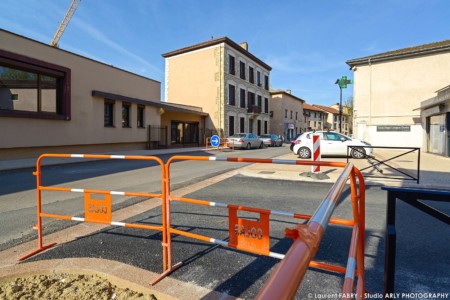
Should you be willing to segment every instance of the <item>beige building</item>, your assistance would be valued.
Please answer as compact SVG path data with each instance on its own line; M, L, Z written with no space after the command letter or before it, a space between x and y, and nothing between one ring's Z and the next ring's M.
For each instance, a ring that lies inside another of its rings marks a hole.
M312 105L305 103L304 102L303 107L305 115L305 121L307 125L307 130L309 131L318 130L322 130L326 129L326 121L328 117L328 112L326 112Z
M323 106L321 105L313 104L313 106L321 110L326 113L327 113L326 118L324 125L324 129L332 130L338 132L340 132L345 135L349 135L350 131L349 118L347 114L343 111L342 114L342 126L340 126L340 117L339 110L332 107Z
M448 156L449 115L450 109L446 88L450 82L450 40L401 49L346 61L354 72L354 132L357 137L369 142L375 146L389 146L422 147L422 151L426 151ZM433 147L434 140L439 140L446 146ZM435 130L433 124L438 125Z
M348 134L353 134L353 109L350 107L343 105L342 104L343 120L343 126L349 129L347 130ZM339 103L337 103L330 106L330 107L339 111Z
M290 90L285 91L283 90L271 90L270 93L271 97L270 104L270 115L272 116L271 125L271 133L283 136L286 141L292 140L298 133L305 131L306 127L303 108L304 100L291 94Z
M159 134L150 135L149 126L159 128L161 124L161 113L177 113L184 116L172 116L173 118L184 120L186 114L191 115L200 125L207 115L197 109L182 108L160 102L160 82L131 73L97 61L32 40L4 30L0 30L0 129L0 160L35 156L44 153L73 153L106 152L129 149L145 149L150 142L167 147L170 137L170 132L163 136Z
M271 67L266 64L248 51L248 43L239 45L228 38L222 37L163 54L166 62L165 79L165 97L167 101L202 107L204 112L209 114L205 124L205 137L215 133L225 137L240 132L252 132L258 135L270 132L270 107L269 79Z

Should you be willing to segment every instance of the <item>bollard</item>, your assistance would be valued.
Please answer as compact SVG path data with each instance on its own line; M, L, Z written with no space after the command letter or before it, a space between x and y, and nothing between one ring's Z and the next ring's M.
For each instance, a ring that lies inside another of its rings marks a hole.
M311 156L313 162L317 162L321 160L320 147L320 135L318 134L313 134L313 146L312 148L313 152ZM320 173L320 165L313 165L312 168L312 173Z

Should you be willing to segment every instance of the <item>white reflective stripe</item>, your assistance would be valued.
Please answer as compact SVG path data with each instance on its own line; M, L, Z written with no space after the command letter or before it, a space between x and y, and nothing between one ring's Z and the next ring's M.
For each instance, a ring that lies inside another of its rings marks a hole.
M296 164L296 161L294 160L277 159L276 159L272 159L272 162L278 164Z
M72 217L73 222L74 221L78 221L83 222L84 220L84 218L76 217Z
M354 275L356 267L356 262L355 258L351 257L349 257L348 260L345 277L346 278L354 279Z
M110 155L110 158L113 159L125 159L125 156L123 155Z
M219 207L225 207L225 209L228 205L224 203L216 202L210 202L210 206Z
M74 158L83 158L84 156L84 154L71 154L71 157Z
M71 192L77 192L84 193L84 189L71 189Z
M213 243L225 246L228 246L228 242L225 242L225 241L212 238L210 238L210 242Z
M335 207L335 206L334 202L329 199L326 199L323 203L316 211L310 221L311 222L316 222L320 224L325 231L328 224L328 221Z
M271 252L269 252L269 256L275 258L282 259L280 260L284 259L285 255L277 253Z
M271 214L286 216L290 217L294 217L294 213L279 211L275 210L271 210Z
M125 192L115 191L110 191L110 194L113 195L125 195Z
M216 157L212 156L210 157L209 158L210 161L215 161L216 159Z
M115 222L113 221L112 220L111 225L120 226L121 226L125 227L125 223L121 222Z

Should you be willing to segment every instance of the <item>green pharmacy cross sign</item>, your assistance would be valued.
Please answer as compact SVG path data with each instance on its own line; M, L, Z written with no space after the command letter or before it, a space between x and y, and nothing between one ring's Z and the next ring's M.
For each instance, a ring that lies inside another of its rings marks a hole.
M338 85L339 83L340 88L347 88L347 84L353 84L353 80L350 79L349 81L347 78L347 76L342 76L342 78L338 80Z

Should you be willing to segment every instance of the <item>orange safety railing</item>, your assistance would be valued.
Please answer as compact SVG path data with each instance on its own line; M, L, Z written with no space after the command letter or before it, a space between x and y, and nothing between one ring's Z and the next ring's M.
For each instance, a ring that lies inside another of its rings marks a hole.
M168 268L153 283L157 282L182 265L182 262L172 265L172 250L171 235L175 234L244 251L277 258L282 260L278 267L258 296L261 299L270 299L293 298L303 278L308 266L319 269L345 274L345 279L343 292L350 293L353 289L354 277L357 273L358 279L357 292L360 298L364 296L364 259L365 189L364 180L360 172L351 164L335 162L318 162L294 160L222 157L174 156L168 160L165 166L167 179L166 184L166 217L168 253ZM205 200L186 198L171 194L170 187L170 167L173 162L181 160L212 161L221 161L251 163L289 164L302 165L315 165L344 168L344 170L314 215L308 215L227 204ZM227 208L229 212L229 242L177 229L171 227L170 201L177 201L199 205ZM346 268L338 266L312 261L328 223L336 224L353 227L353 232L349 260ZM293 238L294 242L286 255L270 251L270 240L269 231L271 214L276 215L288 216L299 219L309 220L307 224L291 229L286 229L286 236ZM330 218L341 195L348 178L350 179L353 220ZM259 214L259 221L256 221L238 217L238 211L245 211ZM359 189L356 180L357 175L359 183Z
M69 154L44 154L37 159L36 170L33 174L36 176L37 184L37 224L35 227L38 232L38 248L30 253L18 259L24 260L49 248L53 247L56 243L44 245L43 240L43 229L42 218L52 218L64 220L103 224L131 228L161 231L163 236L162 240L163 252L163 271L166 271L168 263L167 232L166 218L163 217L161 226L156 226L112 221L112 195L129 196L136 196L152 198L160 198L162 202L162 215L166 216L166 199L165 182L166 176L164 163L160 158L151 156L110 155ZM54 187L41 185L42 180L41 163L44 158L74 158L97 159L114 159L154 161L161 166L161 182L162 194L156 194L145 192L131 192L121 191L99 190L84 189L65 187ZM84 218L47 213L42 211L42 191L75 192L84 194ZM93 195L104 195L104 199L93 198Z

